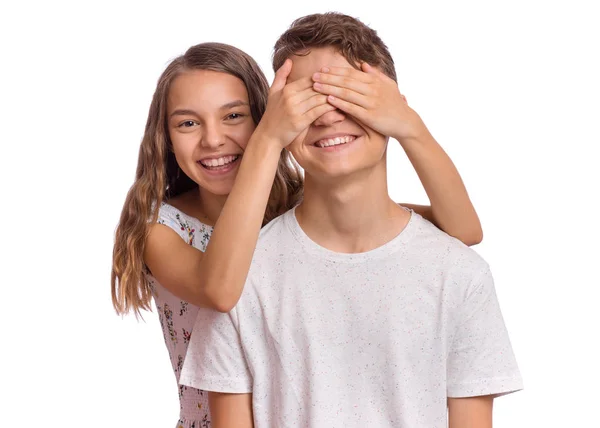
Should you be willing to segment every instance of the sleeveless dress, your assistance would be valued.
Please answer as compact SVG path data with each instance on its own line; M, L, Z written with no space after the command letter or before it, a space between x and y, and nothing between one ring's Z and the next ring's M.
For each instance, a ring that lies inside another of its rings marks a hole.
M175 296L160 284L150 273L146 273L157 310L165 341L179 389L180 415L176 428L209 428L211 423L208 402L207 392L190 387L179 385L180 374L197 314L199 308ZM204 252L212 234L213 227L204 224L194 217L190 217L169 204L162 203L159 210L158 223L169 227L174 230L190 245Z

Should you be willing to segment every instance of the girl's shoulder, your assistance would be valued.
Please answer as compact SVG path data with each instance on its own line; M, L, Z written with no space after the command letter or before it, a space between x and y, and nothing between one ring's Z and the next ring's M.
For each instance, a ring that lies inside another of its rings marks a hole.
M167 202L161 202L159 209L157 223L167 226L179 234L181 238L189 244L203 251L205 251L213 229L213 227L205 224L196 218L187 214L180 209Z

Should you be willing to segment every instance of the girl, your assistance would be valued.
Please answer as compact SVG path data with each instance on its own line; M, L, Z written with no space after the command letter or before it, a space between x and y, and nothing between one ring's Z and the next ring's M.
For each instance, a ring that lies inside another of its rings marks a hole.
M162 74L153 97L139 155L136 178L127 196L116 233L111 280L113 305L119 314L149 310L152 297L156 305L175 375L178 380L198 306L207 306L226 313L233 307L241 294L261 226L299 203L302 194L302 175L285 148L320 116L335 109L323 94L314 91L312 81L300 80L287 85L286 79L293 65L288 60L277 72L270 90L263 74L254 60L238 49L224 44L207 43L195 46L173 61ZM426 188L433 207L409 206L470 246L481 241L481 230L478 218L452 162L441 149L426 157L435 167L419 166L428 176L421 180L428 184L455 183L454 188L440 192ZM209 427L207 395L199 390L179 385L181 411L178 427ZM444 207L444 212L435 211L435 206Z

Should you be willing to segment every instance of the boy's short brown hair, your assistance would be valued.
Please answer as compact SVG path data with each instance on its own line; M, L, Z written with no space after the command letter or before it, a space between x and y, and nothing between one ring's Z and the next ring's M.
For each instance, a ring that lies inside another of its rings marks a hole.
M275 71L281 67L286 59L294 55L303 55L308 54L310 48L332 47L338 50L353 67L360 68L360 63L365 62L380 69L384 73L395 81L397 80L394 62L386 46L376 32L356 18L334 12L308 15L294 21L288 30L281 35L274 47L273 66Z

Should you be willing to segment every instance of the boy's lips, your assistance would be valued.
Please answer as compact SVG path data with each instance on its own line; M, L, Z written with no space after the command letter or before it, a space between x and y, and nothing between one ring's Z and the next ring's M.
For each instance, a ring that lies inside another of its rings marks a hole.
M322 138L316 141L312 145L317 147L322 148L330 147L339 145L346 144L353 141L357 138L355 135L347 134L338 134L334 135L329 135Z

